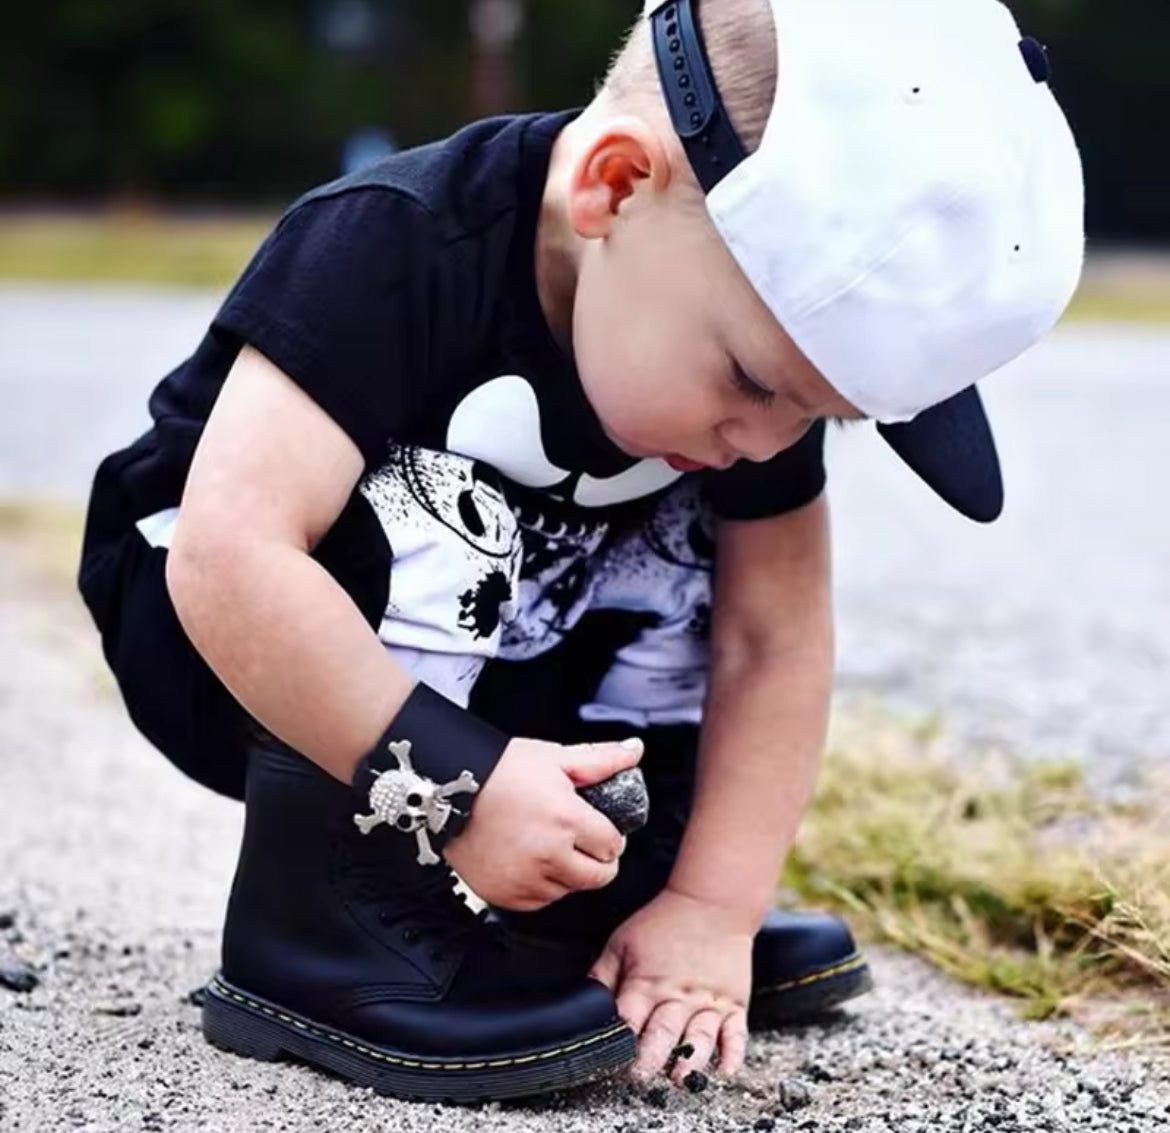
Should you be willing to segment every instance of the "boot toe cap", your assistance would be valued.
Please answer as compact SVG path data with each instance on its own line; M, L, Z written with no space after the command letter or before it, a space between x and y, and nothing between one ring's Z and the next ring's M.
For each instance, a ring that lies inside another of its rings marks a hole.
M794 979L836 967L856 956L858 949L850 929L838 916L814 911L792 911L771 909L753 942L753 982L757 987Z

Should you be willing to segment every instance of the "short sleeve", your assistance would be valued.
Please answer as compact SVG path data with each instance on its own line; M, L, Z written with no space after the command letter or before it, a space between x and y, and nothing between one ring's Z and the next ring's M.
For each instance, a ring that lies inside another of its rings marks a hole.
M434 331L430 301L437 255L431 214L407 196L384 188L362 187L306 199L289 210L255 255L213 319L212 334L255 347L297 383L347 432L370 466L381 459L389 438L406 430L428 392Z
M722 518L732 520L761 519L794 511L814 501L824 490L826 479L824 460L825 421L816 422L798 442L766 462L758 463L739 461L729 469L705 474L705 496L715 513Z

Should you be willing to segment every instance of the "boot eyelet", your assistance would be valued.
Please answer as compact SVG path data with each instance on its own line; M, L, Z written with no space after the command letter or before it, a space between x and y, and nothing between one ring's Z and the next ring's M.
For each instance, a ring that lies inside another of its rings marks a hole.
M406 944L411 945L417 942L419 935L418 931L412 928L408 928L402 931L402 939Z

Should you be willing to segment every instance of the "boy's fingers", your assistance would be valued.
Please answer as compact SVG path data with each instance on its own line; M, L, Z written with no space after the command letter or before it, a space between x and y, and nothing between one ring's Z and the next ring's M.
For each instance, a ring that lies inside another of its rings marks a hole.
M639 762L644 751L642 740L634 738L622 742L573 745L563 749L562 766L576 787L587 786L602 782L621 771L634 766Z
M608 885L616 878L619 868L616 860L611 863L605 863L575 850L567 861L559 864L552 878L572 891L601 889Z
M682 1041L693 1047L693 1053L685 1059L680 1059L676 1066L672 1077L675 1084L682 1087L686 1075L693 1070L706 1070L718 1043L724 1019L723 1015L718 1009L706 1009L695 1014L686 1027Z
M659 1003L652 1011L639 1032L638 1053L632 1070L635 1076L645 1078L653 1077L661 1072L667 1063L671 1053L678 1045L690 1016L690 1009L684 1002L673 1000Z
M648 1018L657 1005L657 999L639 990L636 982L625 980L615 1001L619 1014L635 1034L640 1036Z
M626 850L627 840L606 816L582 800L581 808L574 808L574 844L576 849L602 863L609 864L617 861Z
M744 1062L748 1037L748 1031L745 1012L736 1012L725 1020L719 1034L720 1061L718 1069L720 1074L730 1076L738 1073Z
M607 946L603 953L598 957L590 971L589 975L603 984L612 992L616 990L620 974L620 960L617 954Z

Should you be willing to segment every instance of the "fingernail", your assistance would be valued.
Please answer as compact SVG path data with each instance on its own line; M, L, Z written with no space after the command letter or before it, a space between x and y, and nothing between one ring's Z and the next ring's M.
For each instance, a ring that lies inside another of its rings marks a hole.
M624 749L632 751L641 749L642 745L641 739L635 738L630 738L621 742L620 746Z

